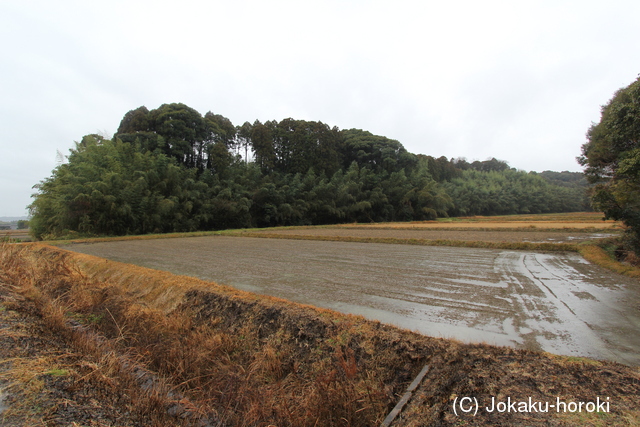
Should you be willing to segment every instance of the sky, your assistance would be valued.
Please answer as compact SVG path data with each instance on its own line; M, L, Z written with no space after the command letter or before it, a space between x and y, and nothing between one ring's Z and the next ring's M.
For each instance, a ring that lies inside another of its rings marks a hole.
M412 153L480 161L495 157L522 171L582 171L576 160L590 124L600 120L600 109L618 89L631 84L640 74L640 3L636 0L402 1L323 0L141 1L0 0L0 210L0 216L26 216L34 185L52 174L58 150L65 155L85 134L98 133L112 137L125 113L143 105L152 110L165 103L181 102L204 114L209 111L229 118L235 124L289 118L318 121L344 129L359 128L400 141Z

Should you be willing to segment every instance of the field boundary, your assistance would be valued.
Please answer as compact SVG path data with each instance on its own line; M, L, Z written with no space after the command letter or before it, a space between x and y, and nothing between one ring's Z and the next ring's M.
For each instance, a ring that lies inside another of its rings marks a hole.
M578 252L578 245L567 243L553 243L513 242L468 241L462 240L430 239L406 238L372 237L336 236L322 236L291 234L286 235L277 233L253 232L226 233L225 236L238 237L271 238L278 239L305 240L334 241L340 242L398 244L425 246L443 246L476 248L497 249L549 251Z
M85 243L218 236L266 238L364 243L399 244L425 246L440 246L552 252L577 252L588 261L614 272L635 278L640 278L640 268L618 261L591 241L576 243L540 242L520 242L454 239L438 239L382 237L326 236L307 234L280 234L285 230L381 230L487 232L497 233L508 232L516 232L520 233L537 232L588 234L589 233L610 233L619 234L624 228L623 224L611 220L603 221L603 213L591 212L556 214L530 214L484 217L486 216L444 218L433 221L398 222L392 223L355 223L293 226L205 231L102 237L76 237L68 236L64 239L43 241L42 243L54 246L62 246L79 243Z
M518 227L490 227L442 226L385 226L363 225L341 225L327 228L331 228L353 230L397 230L420 231L475 231L498 232L553 232L590 233L617 233L621 229L613 227L609 228L585 227L540 227L533 225ZM290 227L295 228L303 229L303 227Z
M38 243L54 246L62 246L74 244L109 242L118 241L145 240L179 238L218 236L266 238L298 240L309 240L366 243L400 244L426 246L443 246L515 250L560 251L578 252L578 245L569 243L531 242L500 242L440 239L401 238L381 237L329 236L271 233L263 229L249 229L165 234L86 238L66 240L43 241ZM497 231L494 229L454 229L461 231ZM278 230L291 229L308 229L313 227L285 227ZM535 231L552 231L541 229L535 229ZM498 231L510 231L502 229ZM534 231L530 229L526 231Z
M582 257L588 261L608 270L633 278L640 278L640 268L624 263L623 263L611 258L604 249L596 245L580 245L578 251Z

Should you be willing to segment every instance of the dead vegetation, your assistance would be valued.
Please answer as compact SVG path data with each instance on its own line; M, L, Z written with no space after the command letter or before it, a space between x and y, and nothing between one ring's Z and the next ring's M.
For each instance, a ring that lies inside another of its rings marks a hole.
M31 237L28 229L20 229L16 230L8 230L0 231L0 241L10 242L31 241Z
M621 228L621 222L610 220L605 220L602 212L574 212L572 213L540 214L529 214L461 217L441 218L435 221L414 221L410 222L370 223L344 224L334 226L349 228L355 227L360 228L417 229L448 229L525 231L529 229L536 229L540 231L559 231L568 230L577 231L581 230L598 232Z
M587 260L609 270L631 277L640 278L640 269L637 263L632 264L628 262L621 262L617 260L603 249L602 245L583 245L579 247L579 253Z
M578 251L577 245L569 243L531 242L514 242L482 240L462 240L440 239L407 238L389 237L372 237L350 236L323 235L313 234L284 234L276 232L272 233L264 232L243 232L245 233L229 234L233 236L279 239L306 240L331 241L366 243L400 244L405 245L462 247L492 249L524 250L547 251Z
M116 426L153 425L148 418L140 416L133 408L131 400L127 394L122 392L121 383L109 365L110 358L105 355L94 357L60 338L40 314L33 301L23 297L16 289L4 282L0 283L0 424L6 427L75 425L94 426Z
M452 417L451 395L506 395L522 399L532 395L552 401L557 395L587 400L606 394L616 402L611 414L607 414L607 425L633 425L638 416L640 387L638 370L613 363L586 361L483 345L464 345L448 340L430 338L359 318L239 291L199 280L68 252L38 244L3 245L0 249L0 280L5 291L17 295L12 308L32 311L42 319L43 336L55 337L70 348L64 352L79 357L70 370L65 363L50 369L66 370L69 378L92 378L105 390L116 390L127 399L119 403L104 399L98 406L119 405L127 408L130 418L140 425L317 426L378 426L426 362L433 366L398 425L477 425L510 425L526 421L519 414L463 419ZM576 419L547 414L529 419L529 425L572 425ZM109 421L106 417L103 425L127 425ZM47 420L44 425L66 425Z

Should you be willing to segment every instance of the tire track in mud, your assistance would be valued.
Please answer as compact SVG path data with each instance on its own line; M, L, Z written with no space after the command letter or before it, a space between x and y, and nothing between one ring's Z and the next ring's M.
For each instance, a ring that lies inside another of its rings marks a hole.
M587 285L582 279L570 277L571 269L566 263L554 268L549 261L560 262L560 259L553 258L546 254L530 254L528 263L524 264L526 274L543 292L547 292L547 300L555 304L559 324L566 325L566 341L562 335L560 340L555 340L551 347L555 347L561 342L566 342L576 353L578 348L583 352L588 348L593 354L587 354L591 357L611 359L621 358L627 363L632 363L631 359L627 359L611 350L611 345L604 340L596 333L592 324L584 318L587 313L581 299L577 295L584 293ZM566 274L558 274L559 271Z
M527 253L505 253L497 264L504 269L504 279L511 284L515 284L512 294L515 300L521 305L521 309L515 311L518 325L516 331L525 347L535 350L544 350L562 354L580 355L598 358L616 359L617 357L592 329L586 321L579 317L576 313L565 301L571 297L565 290L562 300L557 294L563 289L580 288L579 284L564 275L554 273L545 261L547 254Z

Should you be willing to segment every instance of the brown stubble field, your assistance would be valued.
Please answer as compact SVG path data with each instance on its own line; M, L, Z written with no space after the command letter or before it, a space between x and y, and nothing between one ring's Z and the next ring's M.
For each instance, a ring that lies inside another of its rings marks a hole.
M479 229L475 227L447 227L423 226L414 228L400 227L352 226L350 227L295 228L273 231L267 230L259 232L265 234L287 236L316 236L320 238L332 236L338 238L350 237L357 238L377 238L400 239L469 241L494 242L506 242L513 243L520 242L577 243L598 238L613 236L618 232L616 228L595 231L590 228L567 229L552 231L547 231L528 228L518 229L498 227Z
M603 220L603 213L588 212L583 213L497 216L493 217L473 217L447 218L433 221L384 223L362 223L344 224L316 227L284 227L276 229L264 229L260 232L291 235L295 234L325 236L329 235L346 236L412 238L461 240L502 241L514 242L527 241L555 241L559 242L582 241L604 234L616 234L621 232L623 225L619 222L611 220Z
M321 226L268 228L264 229L234 230L222 232L226 235L250 237L305 240L344 241L351 242L398 244L506 249L554 251L579 251L591 261L606 264L603 254L588 243L619 236L624 228L621 223L610 220L604 221L601 213L588 212L580 213L533 215L521 215L494 217L480 217L448 218L434 221L386 223L361 223Z
M19 230L0 230L0 241L2 240L13 241L11 240L24 241L31 241L31 237L28 229L23 229Z

